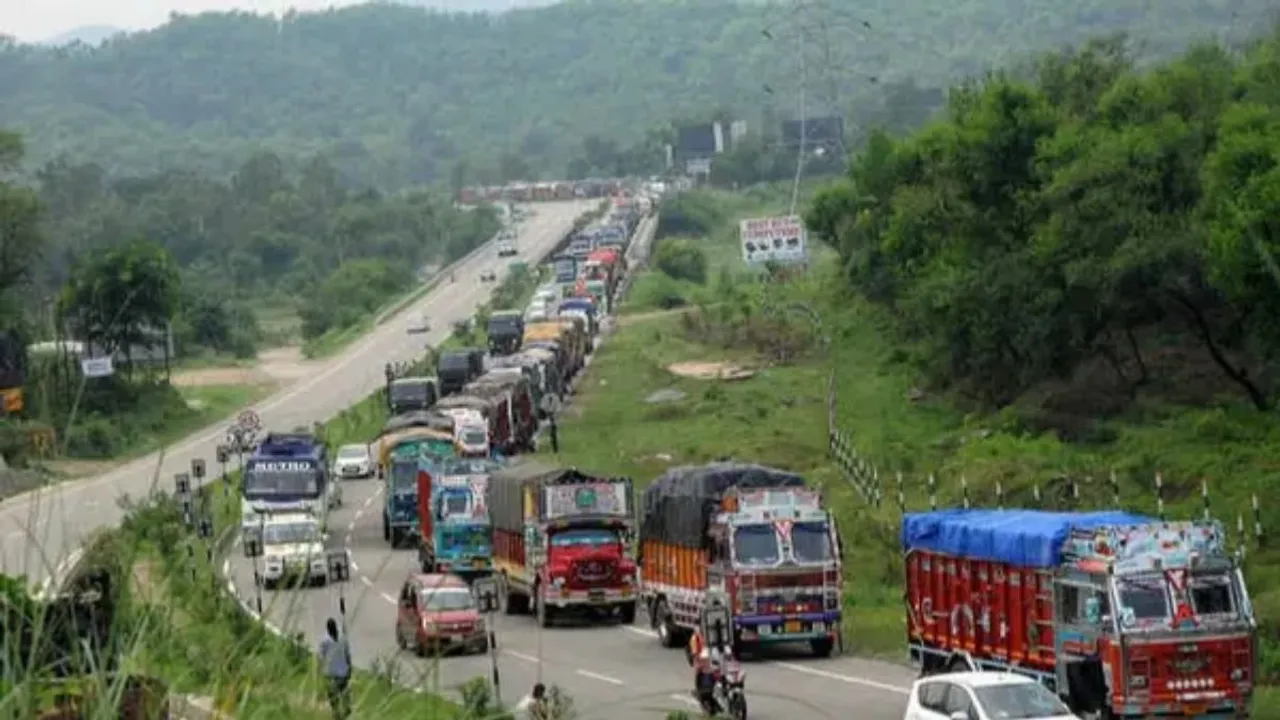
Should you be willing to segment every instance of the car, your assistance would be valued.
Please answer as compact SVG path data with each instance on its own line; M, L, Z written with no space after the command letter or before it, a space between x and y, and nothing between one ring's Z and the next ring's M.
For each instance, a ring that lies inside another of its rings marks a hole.
M430 321L428 316L425 313L418 316L415 321L411 322L407 329L407 334L422 334L430 331Z
M367 445L360 444L342 445L338 450L334 463L334 475L342 479L355 478L370 478L374 472L373 461Z
M478 653L488 650L488 635L485 620L479 612L475 598L468 584L456 575L433 573L415 573L407 578L401 589L396 617L395 634L398 648L423 656L434 649L442 652L456 649Z
M497 252L499 257L509 257L518 255L518 251L514 243L509 240L504 240L499 242Z
M1037 681L1026 676L1010 672L959 672L928 676L916 681L911 690L904 720L1002 720L1014 718L1021 720L1079 720L1056 695Z
M496 275L496 271L492 270L486 270L481 272L480 276L481 282L495 282L497 278Z
M315 517L308 513L280 513L267 516L262 525L262 567L254 572L257 585L270 588L292 579L302 579L314 584L327 584L329 577L328 554L325 547L326 536Z

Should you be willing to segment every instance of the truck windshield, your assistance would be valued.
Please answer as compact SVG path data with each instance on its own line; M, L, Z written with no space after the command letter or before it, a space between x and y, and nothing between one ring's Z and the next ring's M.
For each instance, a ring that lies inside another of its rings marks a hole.
M618 535L609 529L572 529L559 532L550 537L550 546L555 547L587 546L596 547L620 543Z
M1151 577L1141 578L1124 578L1117 581L1117 588L1121 606L1120 613L1126 624L1130 622L1129 618L1139 621L1161 620L1170 617L1168 591L1163 577Z
M410 383L393 383L390 389L391 400L396 403L403 403L408 404L418 402L426 402L429 398L429 392L427 382L414 382Z
M832 559L832 550L828 523L823 522L800 522L793 526L791 535L793 556L795 561L801 563L825 562Z
M317 524L309 522L295 522L297 523L267 524L263 530L263 540L265 545L276 545L309 543L318 541L320 537Z
M470 519L471 494L466 490L448 490L440 497L440 518L446 520L455 519Z
M742 565L772 565L780 562L780 550L776 534L771 524L754 524L735 527L733 539L733 552L735 562Z
M393 462L389 476L391 488L395 490L416 487L416 482L418 466L417 461L399 461Z
M1197 615L1216 615L1235 614L1236 610L1232 590L1233 581L1229 576L1221 575L1192 576L1189 583L1190 596L1193 608Z
M275 496L314 496L319 492L316 470L283 470L247 469L244 474L243 491L245 496L251 498L255 497L268 498Z

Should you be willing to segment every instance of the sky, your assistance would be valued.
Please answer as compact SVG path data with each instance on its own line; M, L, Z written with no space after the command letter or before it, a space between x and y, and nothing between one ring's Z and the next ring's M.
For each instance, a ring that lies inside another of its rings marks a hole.
M291 7L300 11L315 10L358 4L364 0L0 0L0 34L11 35L24 42L39 42L80 26L105 25L128 30L140 30L153 28L166 22L170 13L196 14L201 12L241 10L266 13L277 13ZM457 9L466 8L468 0L452 0L447 3ZM434 5L438 3L425 2L414 4Z

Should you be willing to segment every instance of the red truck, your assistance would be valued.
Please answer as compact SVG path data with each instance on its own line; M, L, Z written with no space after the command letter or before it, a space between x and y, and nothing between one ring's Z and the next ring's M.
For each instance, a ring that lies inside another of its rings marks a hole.
M1246 717L1255 679L1257 648L1256 625L1237 558L1225 550L1223 528L1216 522L1166 522L1121 512L1062 513L1021 510L946 510L905 514L900 537L905 553L907 634L910 658L925 673L970 670L1013 671L1033 677L1061 695L1074 712L1112 717L1188 716L1199 717Z
M738 652L766 644L806 642L818 657L831 654L840 630L842 615L842 564L836 527L817 490L808 489L803 477L775 468L735 463L717 463L704 466L672 468L644 490L639 553L643 599L651 622L662 644L670 648L683 647L692 631L698 627L709 595L718 596L731 611L733 642Z
M593 281L603 282L605 286L605 297L611 297L622 272L619 250L615 248L605 248L592 251L587 257L581 272L584 280L588 282Z
M549 628L557 616L575 613L600 618L615 616L628 625L634 622L636 610L636 566L629 549L634 527L632 512L634 489L630 478L610 478L529 461L493 472L486 490L493 531L494 569L500 580L508 615L526 611L532 606L540 625Z
M537 427L537 417L531 389L524 376L501 373L487 373L465 387L464 393L492 399L496 402L505 404L509 412L508 425L511 431L509 436L499 437L491 442L505 455L532 451Z

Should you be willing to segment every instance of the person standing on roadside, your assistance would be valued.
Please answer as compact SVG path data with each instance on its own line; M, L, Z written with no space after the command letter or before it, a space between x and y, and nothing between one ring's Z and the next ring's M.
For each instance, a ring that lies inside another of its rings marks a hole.
M326 636L320 641L318 653L327 685L329 702L335 720L345 720L350 714L350 698L351 658L347 639L339 634L338 624L335 619L329 618L326 623Z

